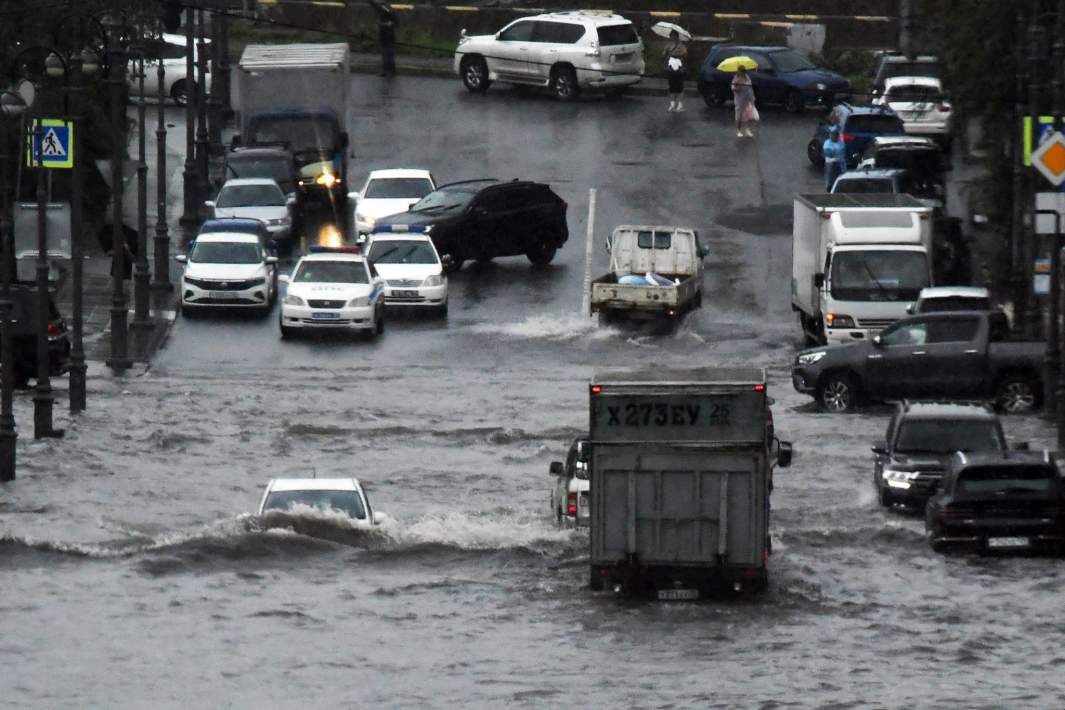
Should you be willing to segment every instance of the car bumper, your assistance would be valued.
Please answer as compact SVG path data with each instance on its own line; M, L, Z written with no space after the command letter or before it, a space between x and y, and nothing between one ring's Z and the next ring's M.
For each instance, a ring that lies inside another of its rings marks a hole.
M305 306L296 306L284 304L281 310L281 324L286 327L293 328L353 330L367 330L376 327L374 315L375 306L351 307L336 309L318 309Z
M816 378L813 374L808 372L804 368L796 367L792 371L792 383L795 390L804 394L813 394L816 388Z
M953 128L949 122L922 122L912 121L910 122L904 122L904 130L906 134L921 136L939 136L949 134Z
M944 525L929 536L931 541L940 546L984 552L1012 552L1017 553L1065 550L1065 533L1060 526L1052 525L1038 519L988 522L980 521L973 525L960 525L956 524ZM1011 544L999 544L995 541L1009 541Z
M638 65L602 66L593 65L591 69L577 69L578 84L585 88L607 88L633 85L641 81L644 67Z
M447 302L448 287L445 285L428 287L396 287L386 286L384 293L385 304L389 306L418 307L438 307Z
M828 344L848 344L869 339L880 333L879 329L855 328L825 328L825 336Z
M247 289L228 291L215 291L182 282L181 287L181 307L193 307L240 308L260 307L268 303L268 282Z

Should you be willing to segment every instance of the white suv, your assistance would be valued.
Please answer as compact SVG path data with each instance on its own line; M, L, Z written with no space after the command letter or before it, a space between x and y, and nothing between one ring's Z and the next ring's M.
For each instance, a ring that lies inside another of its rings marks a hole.
M601 88L610 93L621 93L627 87L640 81L644 71L643 44L632 23L623 17L609 12L570 11L544 14L516 20L494 35L468 36L463 29L454 58L454 69L471 92L485 92L493 81L549 87L560 100L571 100L577 97L582 89Z

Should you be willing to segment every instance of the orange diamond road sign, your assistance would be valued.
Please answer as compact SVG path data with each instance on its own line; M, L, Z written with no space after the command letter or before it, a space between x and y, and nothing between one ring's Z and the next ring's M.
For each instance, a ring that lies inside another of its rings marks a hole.
M1065 136L1060 132L1055 132L1046 140L1040 146L1032 155L1032 165L1055 186L1060 186L1065 180Z

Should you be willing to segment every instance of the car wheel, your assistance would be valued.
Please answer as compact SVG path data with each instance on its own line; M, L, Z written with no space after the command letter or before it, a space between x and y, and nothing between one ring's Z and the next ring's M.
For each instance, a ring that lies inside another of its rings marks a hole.
M822 145L815 139L810 141L807 147L807 157L812 165L819 168L823 168L824 164L824 159L822 151Z
M185 79L181 79L173 84L170 91L170 96L177 106L186 106L188 99L188 83Z
M805 107L805 103L801 93L795 90L791 90L785 95L784 102L784 107L787 112L792 113L799 113L803 111Z
M380 335L384 334L385 330L385 321L383 309L377 314L375 326L375 331L376 335Z
M293 337L294 333L294 329L291 328L279 323L280 330L280 334L282 339L289 339Z
M577 82L576 74L572 68L564 66L556 68L552 74L550 86L552 91L559 100L566 101L570 101L576 99L580 93L580 88Z
M456 250L452 250L449 254L451 258L449 263L445 268L446 273L453 273L458 271L462 268L465 258L461 253Z
M563 516L561 508L556 508L556 525L557 529L563 529Z
M849 373L832 373L824 377L817 387L817 400L821 407L827 411L839 413L851 411L855 408L858 398L858 386L854 378Z
M526 254L528 259L536 266L545 266L553 260L557 252L557 248L554 244L544 241L532 248Z
M448 303L446 300L442 305L437 308L436 314L438 318L445 319L448 317Z
M1037 409L1040 403L1040 390L1038 384L1033 378L1023 375L1011 375L1003 379L995 389L995 402L996 408L1005 413L1013 414L1026 413Z
M491 83L486 63L484 59L480 57L468 57L463 59L460 67L462 79L464 84L468 90L474 93L485 93L489 87Z

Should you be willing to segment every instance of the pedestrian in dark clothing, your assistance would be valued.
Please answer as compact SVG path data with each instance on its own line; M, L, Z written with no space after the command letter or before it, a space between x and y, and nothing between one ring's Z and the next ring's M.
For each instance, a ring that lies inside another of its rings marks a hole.
M378 15L378 32L382 58L382 76L393 76L395 72L395 32L398 22L395 11L389 6L375 0L369 0Z
M668 84L668 92L671 100L667 112L684 112L683 103L684 82L686 75L686 60L688 53L686 45L682 42L678 32L674 30L670 32L670 43L662 53L666 61L666 73Z

